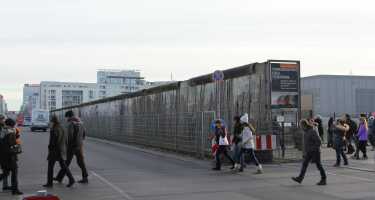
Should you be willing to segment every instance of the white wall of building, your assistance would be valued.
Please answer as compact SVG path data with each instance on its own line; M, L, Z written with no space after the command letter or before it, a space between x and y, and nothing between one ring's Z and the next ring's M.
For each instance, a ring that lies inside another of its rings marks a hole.
M140 71L134 70L97 70L97 76L98 92L99 98L103 98L137 91L145 88L145 83L144 79L141 75Z
M150 82L146 82L139 71L135 70L97 70L97 83L58 82L50 81L43 81L39 84L25 84L23 92L23 105L32 108L31 110L37 108L51 110L87 102L99 99L133 92L148 88L154 87L170 83L170 81Z
M83 103L97 99L97 84L93 83L84 83L62 82L47 82L45 81L40 83L40 108L43 109L51 110Z

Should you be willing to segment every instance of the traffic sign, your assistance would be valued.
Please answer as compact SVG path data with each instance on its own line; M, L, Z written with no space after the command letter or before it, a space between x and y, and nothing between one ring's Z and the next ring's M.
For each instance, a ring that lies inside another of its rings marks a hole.
M223 81L224 79L224 73L220 70L216 70L212 75L212 79L215 81Z

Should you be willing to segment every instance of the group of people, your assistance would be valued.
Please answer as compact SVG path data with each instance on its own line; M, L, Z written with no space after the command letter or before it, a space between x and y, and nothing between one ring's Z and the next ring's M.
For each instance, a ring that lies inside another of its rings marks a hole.
M368 117L364 114L361 114L359 120L359 125L351 118L349 114L345 114L344 116L336 121L336 123L332 117L329 121L328 139L329 139L328 147L332 147L336 150L337 160L335 165L336 167L340 166L341 156L344 161L344 165L349 165L347 155L352 155L352 158L357 160L362 159L368 159L367 152L368 141L372 145L374 150L375 143L374 139L375 131L375 121L373 116ZM363 156L362 158L359 156L362 151Z
M368 159L367 152L367 148L369 140L374 150L375 138L375 121L373 116L368 117L364 114L361 114L359 120L359 125L354 121L349 114L345 114L340 119L334 120L334 118L330 118L328 125L328 142L327 146L335 149L336 153L336 163L332 166L340 168L342 159L344 165L349 165L347 155L355 154L351 157L354 159L360 159L360 152L362 152L364 160ZM316 163L321 175L321 180L317 185L327 185L327 176L321 162L321 147L323 138L322 129L322 121L320 117L308 120L305 119L301 120L300 125L304 132L304 159L300 175L291 179L297 182L302 183L308 166L310 162Z
M0 181L3 181L3 191L11 191L13 195L22 195L23 193L19 190L18 185L18 155L21 151L20 147L19 134L19 130L15 128L16 122L12 119L6 119L5 115L0 115L0 165L2 170L2 174L0 174ZM11 186L8 185L8 179L11 174Z
M74 157L76 157L77 163L82 172L82 180L78 181L80 184L88 184L88 174L84 159L83 148L83 144L86 134L83 124L79 118L75 116L73 111L68 111L64 114L67 120L67 126L63 127L59 120L56 116L52 116L50 122L50 133L47 158L48 162L47 183L43 187L49 188L53 187L53 182L56 181L62 183L65 176L67 176L69 180L67 187L72 187L76 182L69 167ZM0 181L3 181L3 191L11 191L13 195L22 195L23 193L19 190L18 183L18 156L22 151L20 140L20 133L19 129L15 128L16 122L12 119L0 115L0 163L2 171L0 175ZM56 177L54 177L54 167L57 161L61 168ZM8 177L11 173L11 187L8 186Z
M256 156L254 151L255 147L254 139L255 129L249 122L249 117L247 113L242 116L236 116L234 119L234 124L233 133L230 141L227 128L222 120L215 120L214 134L210 138L213 142L213 153L215 157L216 161L216 166L212 169L216 171L221 171L221 166L222 154L230 161L232 165L231 169L240 171L238 172L243 172L245 165L245 155L249 155L251 160L253 161L257 167L257 173L263 173L262 165L259 162ZM234 155L229 155L229 147L232 145L234 151Z

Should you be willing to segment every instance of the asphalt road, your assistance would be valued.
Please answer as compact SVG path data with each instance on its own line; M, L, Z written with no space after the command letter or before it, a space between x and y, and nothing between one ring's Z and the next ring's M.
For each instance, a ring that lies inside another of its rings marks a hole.
M329 185L325 187L315 186L315 183L319 181L319 174L314 165L310 167L307 176L302 186L291 182L289 178L298 174L300 164L271 165L265 166L265 174L259 175L254 175L255 167L249 166L243 174L232 173L227 166L222 172L214 172L210 170L211 166L210 162L175 156L162 153L147 152L125 146L114 145L92 140L87 140L85 146L86 159L90 175L90 185L76 185L70 189L66 188L63 184L57 184L48 192L59 195L63 200L174 200L270 200L299 200L303 199L326 200L351 199L371 200L375 199L375 173L357 170L357 168L369 169L373 168L373 161L359 161L351 162L356 169L328 167L334 163L330 160L324 161L329 175L328 180ZM48 133L32 133L25 131L22 136L24 152L20 157L20 189L27 194L32 194L41 189L46 180L47 160L46 162L47 151ZM8 193L2 192L0 196L0 200L17 199L23 199L20 197L13 197ZM75 177L80 179L80 173L74 161L72 166Z

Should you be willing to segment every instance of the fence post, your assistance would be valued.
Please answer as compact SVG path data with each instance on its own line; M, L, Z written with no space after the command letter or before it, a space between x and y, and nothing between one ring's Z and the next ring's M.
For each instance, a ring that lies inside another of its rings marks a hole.
M204 112L201 112L201 156L203 159L204 155Z

